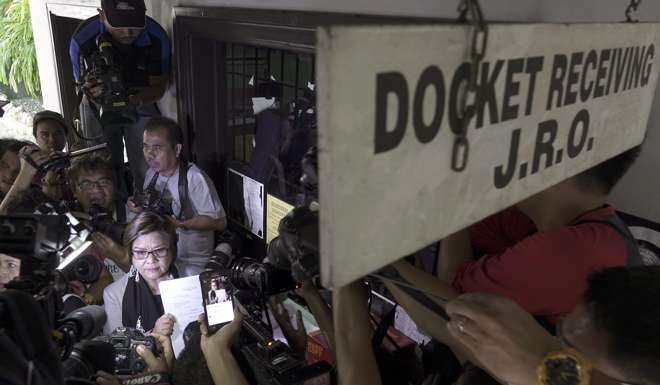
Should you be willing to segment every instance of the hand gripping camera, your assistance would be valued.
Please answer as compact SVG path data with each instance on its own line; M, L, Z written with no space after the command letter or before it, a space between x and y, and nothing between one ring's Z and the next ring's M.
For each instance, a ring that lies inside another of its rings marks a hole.
M150 350L156 355L156 340L151 336L146 336L139 331L135 329L123 327L118 327L110 336L100 336L93 339L96 341L107 342L115 348L115 373L119 375L131 375L140 373L147 369L147 365L136 351L137 346L141 345Z
M138 118L137 110L129 101L129 91L125 84L121 66L115 60L115 55L111 36L107 33L103 33L97 37L97 43L98 51L93 52L89 57L84 58L85 78L99 80L102 82L104 89L103 93L97 98L92 99L99 105L99 116L101 124L104 126L112 124L131 123L137 122Z

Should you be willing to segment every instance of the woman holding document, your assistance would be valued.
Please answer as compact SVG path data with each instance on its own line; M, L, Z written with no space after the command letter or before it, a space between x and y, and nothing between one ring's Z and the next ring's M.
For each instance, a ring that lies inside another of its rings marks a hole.
M107 320L104 330L104 334L110 334L118 327L123 326L137 329L143 332L151 331L168 336L172 333L174 319L170 314L165 314L158 286L160 282L178 277L173 261L177 255L176 244L176 230L172 222L165 217L155 213L146 211L139 214L127 226L124 233L124 245L128 253L132 265L130 272L121 279L108 286L104 291L104 305L107 316Z

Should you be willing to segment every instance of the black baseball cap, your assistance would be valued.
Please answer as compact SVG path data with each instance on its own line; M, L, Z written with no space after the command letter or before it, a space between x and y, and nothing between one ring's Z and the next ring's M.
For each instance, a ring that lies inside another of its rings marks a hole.
M102 0L102 8L110 25L116 28L144 28L146 20L146 8L144 0Z

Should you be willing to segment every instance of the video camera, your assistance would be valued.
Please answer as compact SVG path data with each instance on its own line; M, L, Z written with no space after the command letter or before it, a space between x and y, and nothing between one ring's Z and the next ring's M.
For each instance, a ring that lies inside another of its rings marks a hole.
M316 175L316 151L313 147L304 157L302 163L304 173L302 179L305 195L300 205L296 207L279 222L279 236L271 241L263 262L252 258L241 257L241 239L230 232L224 232L221 242L212 255L206 269L220 272L224 286L242 306L244 314L240 338L234 348L237 358L253 384L331 384L330 364L323 362L307 366L304 361L295 357L287 345L273 339L272 329L263 319L266 297L294 289L302 282L319 275L318 234L318 206L316 202L318 179Z
M263 324L260 320L246 313L243 319L241 334L233 349L239 353L239 362L250 383L261 385L294 385L311 384L328 385L332 383L332 367L324 361L309 365L302 359L294 357L287 345L274 339L272 333Z
M6 284L7 291L0 293L0 328L6 329L18 347L30 351L41 337L41 345L50 347L53 343L44 340L53 340L59 348L59 357L62 362L64 377L88 379L99 370L119 374L136 374L146 369L146 364L135 351L136 345L143 345L155 352L156 343L153 337L143 335L134 329L119 328L109 336L97 337L106 322L106 314L102 306L85 306L80 299L80 307L66 314L63 296L66 291L67 281L71 279L86 281L85 277L93 278L102 267L95 257L83 254L91 242L82 240L88 230L76 231L79 225L71 214L63 215L42 215L0 216L0 252L22 260L19 278ZM24 324L33 336L24 339L17 330L17 323ZM36 308L35 313L30 315L26 314L28 308ZM49 331L39 335L38 330Z
M93 99L99 106L99 120L103 126L114 124L130 123L134 123L138 121L138 116L137 109L129 102L129 91L125 84L121 66L116 62L114 49L111 36L106 32L98 36L96 43L99 51L95 51L89 56L84 58L84 74L83 78L87 80L98 80L102 82L104 89L102 94L97 98Z

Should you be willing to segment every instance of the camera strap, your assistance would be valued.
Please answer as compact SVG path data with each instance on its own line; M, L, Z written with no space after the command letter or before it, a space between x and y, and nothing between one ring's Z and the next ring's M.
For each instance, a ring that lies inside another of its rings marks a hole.
M122 379L122 385L142 385L146 384L163 385L168 385L172 383L169 375L165 373L144 373L146 374L141 374Z
M189 191L187 174L190 168L190 164L182 160L179 163L178 190L179 196L179 200L181 207L180 213L177 217L178 220L183 220L191 218L195 215L189 197ZM152 177L146 189L151 189L156 190L156 185L159 175L157 171ZM164 189L167 188L168 181L167 183L166 181Z
M187 175L190 168L190 164L182 160L178 163L180 163L178 186L179 196L179 200L181 205L181 209L179 215L177 219L182 220L191 218L195 215L189 198L188 180Z

